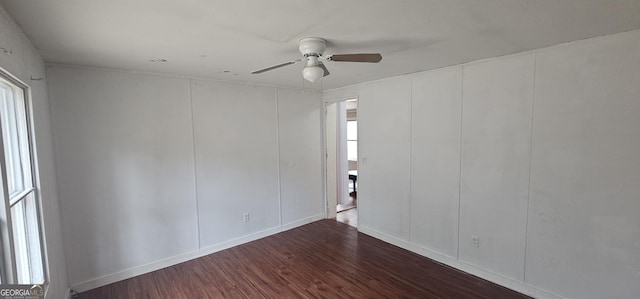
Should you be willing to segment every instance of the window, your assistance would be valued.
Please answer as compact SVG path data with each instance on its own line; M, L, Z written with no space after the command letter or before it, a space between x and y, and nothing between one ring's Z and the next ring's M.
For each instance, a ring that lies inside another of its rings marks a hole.
M347 121L347 152L348 160L354 161L358 161L357 154L357 121Z
M0 210L0 226L2 235L0 239L2 258L0 277L2 284L41 284L45 282L40 220L38 197L34 181L28 110L28 102L26 86L0 71L0 111L1 139L0 154L4 155L4 159L0 158L1 181L3 201Z

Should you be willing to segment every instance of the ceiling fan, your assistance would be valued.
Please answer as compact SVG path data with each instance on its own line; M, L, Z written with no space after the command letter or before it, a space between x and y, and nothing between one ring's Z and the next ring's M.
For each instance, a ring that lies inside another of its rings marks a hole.
M377 53L342 54L336 54L325 56L323 54L326 48L326 42L324 39L313 37L307 37L309 38L304 38L299 41L299 50L304 57L302 58L254 71L250 74L258 74L279 68L289 65L295 64L304 60L305 62L305 66L302 71L303 78L308 81L313 82L330 74L327 68L321 60L341 62L361 62L376 63L380 62L382 58L381 54Z

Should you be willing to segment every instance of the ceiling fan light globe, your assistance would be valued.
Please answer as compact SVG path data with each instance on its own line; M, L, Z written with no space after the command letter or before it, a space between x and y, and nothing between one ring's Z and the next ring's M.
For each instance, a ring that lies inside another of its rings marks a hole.
M315 66L308 66L304 68L303 67L302 74L304 79L310 82L314 82L324 76L324 71L321 67Z

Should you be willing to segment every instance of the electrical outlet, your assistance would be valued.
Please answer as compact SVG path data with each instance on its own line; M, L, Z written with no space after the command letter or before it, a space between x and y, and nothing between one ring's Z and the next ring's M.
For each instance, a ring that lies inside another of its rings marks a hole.
M475 236L472 236L471 239L471 246L475 248L479 248L480 245L479 241L479 237Z
M250 215L249 213L245 213L243 216L243 221L245 222L249 222L250 220Z

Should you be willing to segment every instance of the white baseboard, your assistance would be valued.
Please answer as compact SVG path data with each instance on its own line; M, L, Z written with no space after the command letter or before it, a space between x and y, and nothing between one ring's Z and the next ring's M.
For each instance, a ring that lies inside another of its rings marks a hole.
M168 267L223 250L259 239L322 219L325 217L321 214L305 218L277 227L267 229L254 233L206 247L193 251L174 256L143 265L127 269L111 274L87 280L83 282L73 284L70 288L76 291L82 292L110 284L144 274Z
M314 222L325 218L323 214L319 214L314 216L313 216L294 221L286 224L283 224L280 229L281 232L289 230L306 224Z
M462 271L492 282L516 291L535 298L556 299L564 299L566 298L548 292L526 284L522 282L508 278L503 276L464 262L437 252L397 238L367 227L360 225L358 231L391 244L413 252Z

